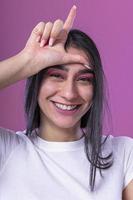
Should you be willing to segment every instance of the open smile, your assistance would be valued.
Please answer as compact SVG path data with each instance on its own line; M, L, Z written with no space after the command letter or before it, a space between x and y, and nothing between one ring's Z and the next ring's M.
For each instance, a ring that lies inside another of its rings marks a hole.
M80 104L76 105L68 105L56 102L52 101L56 107L57 108L63 111L73 111L78 109L81 105L82 104L78 105Z

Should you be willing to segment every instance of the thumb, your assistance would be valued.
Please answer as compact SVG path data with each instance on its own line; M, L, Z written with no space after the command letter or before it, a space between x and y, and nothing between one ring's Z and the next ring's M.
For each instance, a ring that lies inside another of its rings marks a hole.
M87 64L87 62L85 58L83 56L79 55L75 55L69 54L67 53L64 59L64 62L65 64L70 63L74 63Z
M27 43L34 44L35 42L39 42L39 40L40 40L43 33L44 27L45 27L45 23L43 22L39 22L34 28L32 31L30 36L27 42Z

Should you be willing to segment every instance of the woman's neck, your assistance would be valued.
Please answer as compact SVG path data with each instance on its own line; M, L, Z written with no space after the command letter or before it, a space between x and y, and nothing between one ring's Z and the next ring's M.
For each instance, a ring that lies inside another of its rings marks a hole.
M63 142L79 140L83 135L82 131L81 131L79 126L74 127L70 128L63 128L45 125L46 126L42 125L41 125L39 129L38 134L41 138L46 140L48 141L52 141Z

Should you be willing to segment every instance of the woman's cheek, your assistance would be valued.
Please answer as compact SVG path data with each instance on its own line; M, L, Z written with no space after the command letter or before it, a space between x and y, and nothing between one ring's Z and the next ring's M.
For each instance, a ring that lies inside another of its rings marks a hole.
M81 91L80 89L80 96L82 96L85 101L91 101L89 100L93 99L93 86L90 86L92 87L82 89Z
M57 85L50 82L45 83L45 81L41 86L40 90L39 95L44 94L42 95L47 96L51 94L51 95L57 91Z

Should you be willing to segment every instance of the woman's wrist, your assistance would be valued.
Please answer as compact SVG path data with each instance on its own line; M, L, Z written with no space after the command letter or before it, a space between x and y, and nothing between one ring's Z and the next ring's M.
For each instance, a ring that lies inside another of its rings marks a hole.
M44 57L44 55L42 60L42 54L41 56L37 54L34 51L34 53L27 50L28 49L24 49L17 55L21 58L17 59L20 60L22 64L22 71L21 71L23 78L27 78L33 75L38 73L41 70L46 67L48 66L45 66L46 64Z
M24 79L32 75L32 72L29 68L28 70L28 66L30 66L31 60L30 56L23 51L20 52L14 56L1 62L0 63L0 88L3 88L8 86L16 82Z
M19 74L21 79L24 79L29 77L33 75L38 72L35 61L34 56L27 52L28 51L23 50L18 54L16 55L18 60L21 64Z

